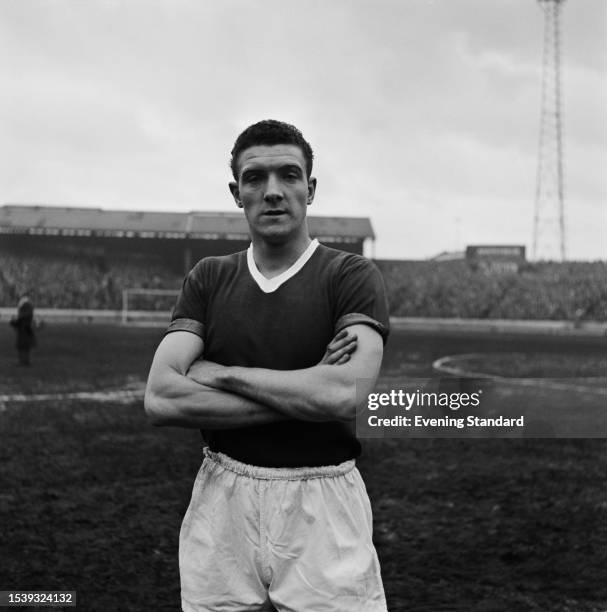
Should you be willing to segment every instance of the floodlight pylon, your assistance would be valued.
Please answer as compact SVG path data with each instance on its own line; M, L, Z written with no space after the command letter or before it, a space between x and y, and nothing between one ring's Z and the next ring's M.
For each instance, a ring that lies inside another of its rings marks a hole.
M566 260L566 232L564 206L563 140L563 129L561 89L562 85L560 56L561 48L560 14L564 0L537 0L544 14L544 31L540 125L533 233L533 259Z

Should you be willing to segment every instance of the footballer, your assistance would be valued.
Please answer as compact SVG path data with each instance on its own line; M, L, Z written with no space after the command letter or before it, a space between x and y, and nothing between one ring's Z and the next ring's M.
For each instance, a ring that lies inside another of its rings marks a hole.
M244 211L252 240L248 250L226 256L204 258L187 274L168 329L154 356L145 393L145 410L154 425L200 428L205 442L204 457L180 531L179 554L182 611L186 612L383 612L387 611L377 555L372 540L371 505L355 462L362 450L352 428L358 398L372 392L380 367L389 324L384 286L378 270L366 258L326 247L308 235L307 209L313 202L318 181L312 176L313 151L297 127L269 119L250 126L238 136L231 153L232 182L228 185L236 205Z

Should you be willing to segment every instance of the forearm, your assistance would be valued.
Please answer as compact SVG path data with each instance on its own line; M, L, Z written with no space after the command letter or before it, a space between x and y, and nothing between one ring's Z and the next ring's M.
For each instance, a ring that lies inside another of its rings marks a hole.
M220 370L212 384L220 389L231 392L268 406L288 417L302 420L316 421L348 420L354 417L356 404L356 394L355 381L348 376L346 366L318 365L307 369L286 371L257 368L227 367Z
M317 421L351 420L355 417L357 406L373 388L379 372L383 350L382 340L378 333L363 325L357 325L350 330L363 344L349 360L341 361L340 350L348 351L349 341L345 336L333 346L342 346L332 357L326 355L317 366L294 370L280 370L221 365L204 359L193 361L187 374L195 381L203 385L236 394L269 407L288 417L300 420Z
M255 400L227 391L209 387L196 382L189 377L174 372L165 377L161 385L148 386L144 400L146 412L152 423L158 426L175 426L208 429L220 429L246 427L288 420L287 416Z

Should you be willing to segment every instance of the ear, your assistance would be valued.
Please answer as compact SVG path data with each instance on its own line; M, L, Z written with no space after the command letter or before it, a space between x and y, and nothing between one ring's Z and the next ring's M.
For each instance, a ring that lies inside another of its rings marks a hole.
M240 199L239 189L238 187L238 183L237 183L233 181L229 183L229 188L232 195L235 201L235 202L239 208L243 208L243 205Z
M308 189L307 206L311 205L314 199L315 194L317 185L317 179L314 177L310 177L308 181Z

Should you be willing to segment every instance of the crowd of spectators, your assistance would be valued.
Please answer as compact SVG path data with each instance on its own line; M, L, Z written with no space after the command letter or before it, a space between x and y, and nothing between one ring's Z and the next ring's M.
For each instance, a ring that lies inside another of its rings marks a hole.
M463 318L582 320L607 321L607 262L526 263L515 273L493 273L473 269L464 261L396 261L376 260L385 281L392 316ZM180 289L183 275L169 268L161 258L150 255L75 256L64 254L39 254L16 255L0 250L0 307L15 307L20 297L27 293L38 308L120 309L122 305L122 289L127 288Z
M120 309L122 305L122 289L129 288L180 289L182 277L167 267L160 258L119 255L109 257L57 255L40 254L16 255L0 251L0 307L13 307L22 295L28 293L37 308L104 309Z
M607 321L607 262L548 262L526 263L515 273L496 273L471 268L465 260L440 262L426 261L375 261L386 281L392 316L498 319L583 320Z

